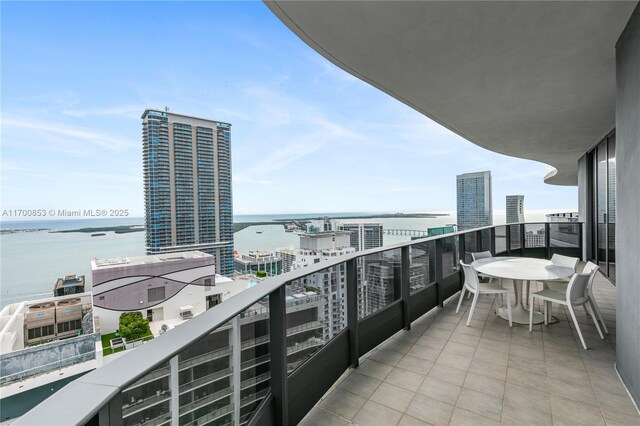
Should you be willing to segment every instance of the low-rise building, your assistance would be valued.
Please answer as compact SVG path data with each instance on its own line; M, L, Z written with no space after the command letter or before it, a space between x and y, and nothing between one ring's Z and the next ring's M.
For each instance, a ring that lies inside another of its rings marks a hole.
M62 278L58 278L54 286L53 291L53 296L64 296L66 295L84 293L85 291L85 275L78 276L74 275L67 275Z
M283 272L283 261L278 255L269 251L259 250L257 251L251 251L247 254L238 255L234 257L234 269L236 273L244 275L255 275L259 271L264 271L268 277L278 275Z

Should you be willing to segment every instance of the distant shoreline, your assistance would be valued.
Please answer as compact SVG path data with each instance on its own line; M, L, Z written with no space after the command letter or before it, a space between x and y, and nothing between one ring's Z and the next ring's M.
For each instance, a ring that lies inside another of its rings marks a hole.
M146 231L143 225L121 225L119 226L93 227L89 227L76 229L64 230L50 231L50 233L93 233L110 232L112 231L116 234L121 234Z

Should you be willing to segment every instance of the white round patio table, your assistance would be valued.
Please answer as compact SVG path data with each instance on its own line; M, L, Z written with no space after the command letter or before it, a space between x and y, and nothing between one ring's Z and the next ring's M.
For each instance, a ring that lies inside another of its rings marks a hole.
M556 280L572 276L574 273L574 269L555 265L551 261L542 259L521 257L493 257L489 258L478 259L471 264L478 273L489 277L512 280L514 284L516 306L512 310L512 321L521 324L529 324L529 310L525 308L525 304L522 300L522 284L526 281L545 281ZM544 322L544 315L539 312L534 312L533 323L538 324ZM505 307L499 308L499 315L504 319L508 319L507 311Z

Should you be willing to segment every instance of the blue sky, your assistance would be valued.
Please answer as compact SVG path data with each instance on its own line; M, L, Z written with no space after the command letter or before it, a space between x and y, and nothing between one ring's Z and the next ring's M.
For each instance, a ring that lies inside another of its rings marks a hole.
M577 188L544 185L544 164L502 156L475 146L404 105L332 65L296 37L261 2L131 3L16 3L2 2L1 149L2 209L51 209L128 208L133 216L143 216L141 115L145 108L169 108L174 111L232 123L234 214L375 211L430 211L455 209L455 174L491 169L493 178L494 209L503 209L506 194L525 194L525 209L572 209L577 207Z

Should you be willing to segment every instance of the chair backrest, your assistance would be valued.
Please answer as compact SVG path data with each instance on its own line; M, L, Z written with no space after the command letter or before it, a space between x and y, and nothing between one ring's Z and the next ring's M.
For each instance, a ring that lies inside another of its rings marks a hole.
M492 253L489 251L485 251L481 252L477 252L473 253L473 251L471 254L473 261L480 259L493 257Z
M460 265L462 266L464 272L465 280L465 284L473 290L477 290L479 287L479 281L476 270L470 265L464 263L464 262L460 261Z
M575 273L571 278L568 285L567 290L567 302L572 302L572 304L584 302L582 301L589 296L588 292L588 288L590 281L590 279L593 273L586 274L580 273Z
M592 293L592 288L594 280L599 268L597 267L599 266L594 263L589 261L584 267L582 273L585 274L590 274L590 277L588 285L588 293L591 297Z
M577 258L571 257L555 254L552 255L551 261L554 265L558 266L572 268L575 272L579 259Z

